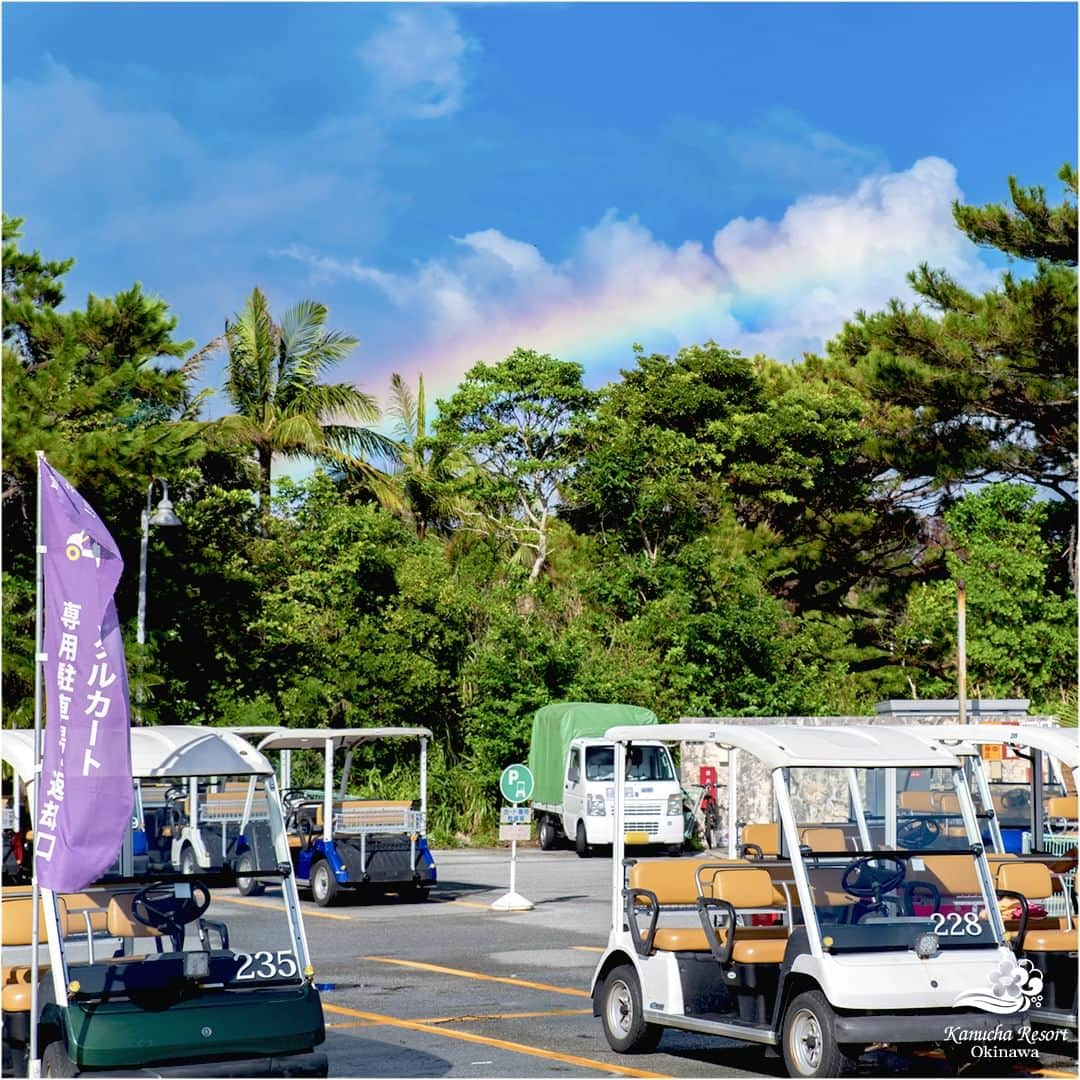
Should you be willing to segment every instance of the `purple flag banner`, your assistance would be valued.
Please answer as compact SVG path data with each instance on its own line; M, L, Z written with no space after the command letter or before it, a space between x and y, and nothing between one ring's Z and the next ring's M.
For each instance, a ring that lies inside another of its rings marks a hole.
M46 720L34 839L35 872L42 887L65 892L80 890L99 878L116 860L131 819L133 804L128 680L122 640L113 597L124 566L116 544L100 518L72 486L41 457L39 477L44 561L44 632Z

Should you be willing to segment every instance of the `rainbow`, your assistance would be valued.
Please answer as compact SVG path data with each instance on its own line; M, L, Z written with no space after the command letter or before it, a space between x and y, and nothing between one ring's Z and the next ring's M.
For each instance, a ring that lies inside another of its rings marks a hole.
M467 371L478 362L496 364L519 346L583 364L587 373L619 363L629 367L633 361L631 346L638 340L650 350L657 341L692 344L713 338L724 345L746 332L732 313L733 296L710 282L691 289L681 284L657 293L630 298L607 291L576 295L570 299L493 320L491 324L451 338L430 339L396 355L369 356L368 372L374 371L379 384L388 384L391 372L399 372L409 385L415 385L417 375L423 375L430 399L451 394Z

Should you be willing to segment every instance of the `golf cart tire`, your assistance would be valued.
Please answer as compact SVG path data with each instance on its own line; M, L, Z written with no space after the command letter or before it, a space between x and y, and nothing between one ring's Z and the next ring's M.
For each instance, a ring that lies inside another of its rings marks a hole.
M575 849L578 856L582 858L587 858L591 855L591 850L587 840L587 836L585 826L583 821L579 820L577 824L575 839Z
M198 862L193 848L189 845L185 845L181 852L180 863L180 873L186 876L198 873L199 869Z
M553 821L549 816L545 814L541 818L538 825L538 840L541 850L546 851L552 850L556 846L557 838L556 830Z
M80 1075L80 1071L77 1065L69 1056L62 1040L54 1040L47 1045L42 1056L41 1065L41 1077L76 1077Z
M418 903L428 901L430 890L428 886L414 884L406 887L400 892L400 898L409 903Z
M327 859L319 859L313 866L310 876L310 886L313 898L318 906L327 907L334 904L338 896L339 886L335 875Z
M265 892L265 883L251 877L237 877L237 889L241 896L259 896ZM238 860L236 870L241 871L250 871L255 869L254 862L250 854L244 854Z
M822 991L814 989L799 994L790 1001L785 1012L782 1034L782 1053L788 1076L813 1078L840 1077L853 1070L857 1056L853 1057L848 1051L853 1048L842 1048L836 1038L835 1013Z
M605 1036L610 1047L618 1053L649 1053L657 1048L663 1033L663 1027L644 1021L642 995L637 973L632 964L621 964L610 971L605 978L600 1005L600 1013Z

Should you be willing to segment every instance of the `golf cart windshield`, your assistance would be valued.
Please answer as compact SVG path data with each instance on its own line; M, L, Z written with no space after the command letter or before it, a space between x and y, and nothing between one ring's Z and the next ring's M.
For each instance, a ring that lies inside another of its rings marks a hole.
M786 772L800 849L813 900L813 911L826 947L836 951L867 949L910 949L921 933L933 932L938 939L935 947L954 949L996 945L995 930L988 909L995 902L980 874L977 852L978 836L969 834L961 803L972 814L961 769L793 768ZM792 909L792 922L805 922L793 884L780 874L778 883Z
M627 758L626 779L637 781L665 781L674 779L674 772L668 750L662 746L645 746L635 745L628 749ZM614 774L614 749L609 746L593 746L586 749L586 779L593 781L612 781Z
M300 984L305 962L298 921L291 917L283 882L288 853L272 779L264 776L220 776L165 785L143 782L140 792L145 838L145 855L135 855L135 874L114 875L76 894L57 896L57 915L69 984L75 980L79 1000L154 994L179 998L197 993L200 987L242 988L268 984ZM173 863L172 840L181 831L208 854L196 853L195 865ZM241 898L234 887L237 874L256 875L266 894L259 902Z

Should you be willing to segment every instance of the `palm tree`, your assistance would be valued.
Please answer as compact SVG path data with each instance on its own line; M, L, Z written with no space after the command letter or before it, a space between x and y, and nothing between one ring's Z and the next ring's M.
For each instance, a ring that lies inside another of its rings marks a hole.
M460 484L475 468L466 453L428 437L423 376L419 376L415 396L399 374L394 373L391 379L390 402L387 413L396 420L394 434L397 445L396 459L387 482L372 486L383 506L413 525L419 538L423 539L428 529L460 520L468 513L469 503L460 490Z
M286 313L279 325L273 320L265 294L256 287L235 321L226 323L224 339L229 355L225 390L234 411L214 423L222 442L252 452L256 463L260 515L265 529L269 521L273 456L314 458L332 465L378 474L364 459L376 453L394 458L393 441L365 426L377 420L380 412L374 398L348 383L325 383L319 380L329 369L343 360L357 344L357 339L324 327L329 309L315 301L302 301Z

